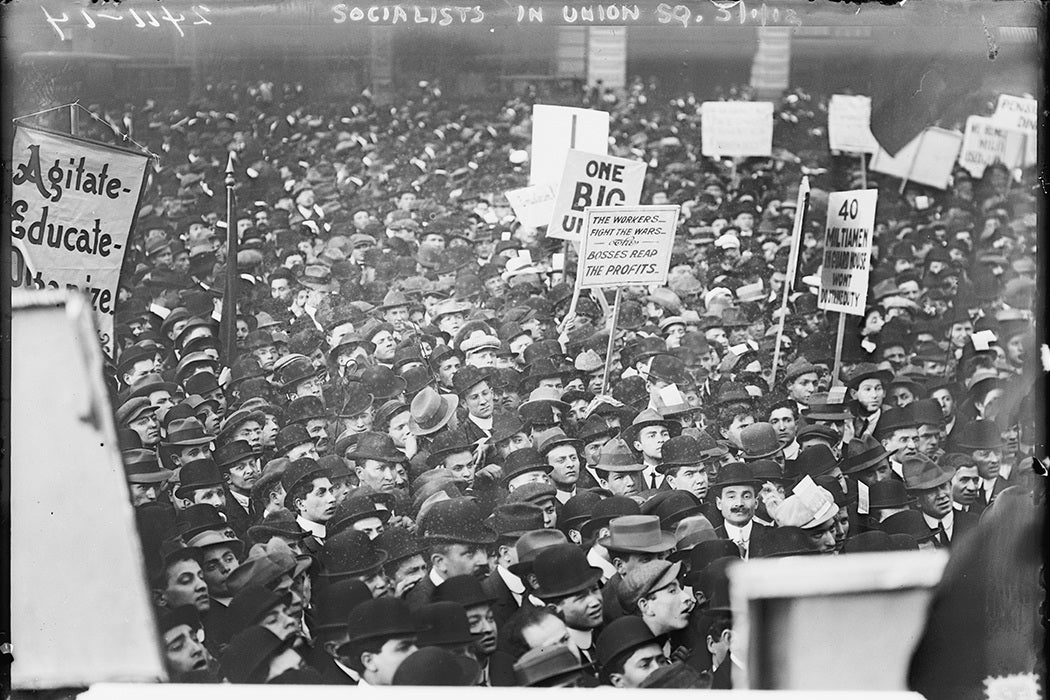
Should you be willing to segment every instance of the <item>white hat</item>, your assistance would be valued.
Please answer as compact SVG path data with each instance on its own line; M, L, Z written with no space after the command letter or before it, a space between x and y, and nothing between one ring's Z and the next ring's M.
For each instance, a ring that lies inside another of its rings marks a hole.
M716 239L714 243L715 247L722 249L733 248L740 248L741 244L739 238L732 234L723 234Z
M476 329L460 342L459 349L465 354L485 348L498 349L501 343L498 337L490 335L481 329Z

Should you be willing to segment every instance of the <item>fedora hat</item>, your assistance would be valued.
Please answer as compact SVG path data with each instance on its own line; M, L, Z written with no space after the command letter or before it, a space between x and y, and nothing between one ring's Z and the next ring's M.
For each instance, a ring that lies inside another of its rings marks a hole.
M496 533L490 526L484 524L484 514L481 508L473 499L461 497L435 503L417 525L423 539L428 542L446 542L491 545L495 543L497 538Z
M488 382L492 386L495 373L493 369L489 368L481 368L470 365L465 365L456 372L452 379L453 388L456 394L461 397L468 392L473 387L482 382Z
M617 428L609 425L607 421L601 416L592 414L580 425L577 431L576 437L585 445L601 437L612 436L618 432ZM666 443L663 448L666 450Z
M445 456L466 452L473 454L476 444L461 427L456 429L443 431L434 439L430 447L430 451L426 459L426 466L432 469L442 466Z
M856 474L876 466L885 459L887 459L889 454L879 441L868 434L852 440L846 445L844 458L838 463L843 474Z
M595 653L601 667L609 666L618 656L642 646L649 644L658 644L658 639L641 617L633 615L626 615L613 621L606 626L599 635L595 643Z
M888 386L893 378L893 374L890 370L881 368L876 364L868 362L862 362L855 366L848 376L844 376L843 378L847 387L851 389L856 389L863 380L873 378L881 381L884 387Z
M1000 430L995 421L980 419L963 425L953 441L953 446L965 450L977 450L998 449L1002 447L1003 443Z
M624 440L620 438L614 438L607 442L600 451L596 468L608 472L621 473L642 472L645 467Z
M743 428L740 434L740 439L743 450L743 459L748 460L756 460L770 457L782 451L775 428L770 423L764 422L757 422Z
M304 381L321 375L326 370L315 368L310 360L304 357L294 359L290 362L282 366L280 370L275 371L275 375L274 380L282 390L287 390Z
M810 396L808 405L801 414L808 420L813 421L819 420L836 421L844 421L850 419L851 415L846 404L830 400L827 392L817 392Z
M878 438L890 435L896 430L901 429L918 427L915 419L911 412L906 408L888 408L883 410L873 431L873 435Z
M536 529L523 534L514 545L518 561L507 568L515 575L523 578L532 571L533 562L541 551L554 546L569 543L566 537L560 530L550 529Z
M236 592L231 601L228 610L233 632L239 631L259 622L264 615L278 604L291 602L291 594L287 591L273 591L261 585L253 583L242 588Z
M669 562L683 560L694 547L704 542L717 538L710 520L704 514L693 514L679 520L675 528L676 549L668 558Z
M630 445L637 439L639 434L642 429L650 426L662 426L666 428L672 437L680 433L680 425L665 419L655 410L646 408L639 413L633 420L631 425L620 431L624 441Z
M534 648L525 653L515 662L513 668L518 685L525 687L551 687L581 672L584 666L565 644L556 644L549 646Z
M206 432L202 423L194 417L172 419L168 425L166 438L163 444L175 447L184 447L205 445L211 443L215 438Z
M561 392L549 387L538 387L529 394L528 399L520 404L517 410L520 418L526 423L534 426L538 425L551 426L560 424L569 411L569 405L561 400Z
M287 574L294 578L303 573L312 563L312 557L305 555L296 556L285 541L278 536L274 536L264 543L256 543L250 549L246 558L230 574L227 580L228 587L235 594L243 588L253 584L271 588L277 581Z
M670 551L675 545L675 535L661 531L659 517L655 515L642 515L623 515L609 521L609 535L598 540L598 544L610 550L628 552L651 553L662 553Z
M327 267L320 265L307 265L298 279L300 285L316 291L329 292L331 293L339 291L340 286L337 280L332 279L331 270Z
M528 502L510 502L496 506L490 523L496 532L499 540L516 542L519 537L530 531L543 529L543 510L538 506Z
M504 486L519 475L539 470L548 474L554 469L545 460L535 448L530 447L516 450L510 453L506 458L503 465L503 480Z
M535 578L535 595L545 601L563 598L586 590L596 585L603 575L601 569L591 566L584 551L574 544L566 543L546 547L540 551L532 562L532 574Z
M339 655L346 655L353 652L353 644L371 639L396 638L415 638L418 632L414 616L407 603L396 597L386 596L361 602L350 611L347 627L349 632L347 641L336 650Z
M927 425L942 426L944 422L943 414L941 410L940 405L935 399L919 399L911 403L906 407L912 414L913 418L918 425Z
M835 457L829 446L819 443L803 448L799 453L795 460L790 460L785 464L784 476L796 480L808 475L814 477L832 472L839 462Z
M288 403L285 412L285 418L287 423L304 423L313 419L326 419L328 414L320 397L309 395L307 396L299 397Z
M405 454L396 448L391 437L385 433L366 431L361 434L353 450L346 455L349 460L364 460L369 459L387 463L402 463L407 461Z
M932 489L951 481L955 470L938 464L922 454L906 455L901 461L901 466L904 478L905 487L907 491L916 491Z
M870 530L849 536L843 547L843 553L847 554L852 553L858 553L890 551L894 549L893 545L890 539L890 535L882 530Z
M359 379L367 392L373 396L376 401L381 402L397 397L407 389L407 381L402 377L394 373L392 369L380 365L366 368L360 375Z
M234 635L220 657L220 662L225 678L234 683L253 683L258 684L266 682L270 663L283 649L290 648L295 636L290 636L283 640L268 629L257 625L253 625Z
M534 438L537 451L545 458L549 451L561 445L571 445L578 451L583 448L583 443L578 439L567 436L565 432L559 427L547 429L537 433Z
M447 424L454 414L459 402L459 396L452 394L440 394L432 387L426 385L413 399L410 406L411 417L409 423L410 431L415 435L429 435L439 430Z
M324 547L319 556L319 563L324 571L319 575L327 579L360 576L376 570L389 559L386 552L377 548L365 533L348 528L327 537Z
M255 450L246 440L232 440L216 450L213 456L216 464L219 468L226 468L232 466L245 459L251 457L259 457L260 453Z
M171 470L161 467L157 457L155 451L143 449L130 449L122 452L126 481L130 484L145 484L160 483L171 479L174 474Z
M877 482L869 486L869 508L872 509L909 507L915 504L916 499L908 495L903 482L894 478Z
M152 373L144 376L132 385L129 388L126 398L143 397L148 398L150 394L160 391L167 391L170 395L175 395L179 388L177 384L166 381L159 373Z

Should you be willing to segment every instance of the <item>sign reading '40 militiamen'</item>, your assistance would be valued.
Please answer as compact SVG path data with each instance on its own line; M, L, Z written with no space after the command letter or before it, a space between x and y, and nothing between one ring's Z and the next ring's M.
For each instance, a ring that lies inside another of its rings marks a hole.
M828 213L818 303L818 307L824 310L862 316L865 311L877 199L877 190L866 189L830 193L828 200Z
M13 149L11 231L13 251L12 286L41 289L76 288L86 295L94 311L101 342L111 356L113 351L113 325L117 282L144 185L149 156L106 145L20 125L16 126Z

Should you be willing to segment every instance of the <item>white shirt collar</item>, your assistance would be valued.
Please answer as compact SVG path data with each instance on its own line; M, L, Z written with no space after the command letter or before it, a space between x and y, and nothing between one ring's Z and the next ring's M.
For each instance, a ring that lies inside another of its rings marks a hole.
M590 650L593 645L593 630L578 630L570 627L568 630L570 641L577 649L586 650ZM593 658L593 652L589 652Z
M593 566L600 568L602 571L602 582L605 583L617 573L616 567L599 554L599 552L593 547L588 550L587 557L587 561Z
M229 492L234 498L237 502L240 505L246 510L250 510L250 497L241 494L231 488Z
M296 519L297 523L305 530L309 532L319 541L323 542L326 536L326 526L320 523L316 523L305 518L300 515Z
M753 521L749 520L747 524L742 527L738 527L727 522L724 523L728 539L735 541L739 540L748 543L752 534L753 526Z
M445 580L437 570L433 568L431 568L428 575L431 581L436 587L442 584Z
M577 491L575 486L572 491L564 491L561 489L556 489L555 497L561 504L565 504L569 499L576 495Z
M519 603L521 598L525 592L525 587L520 577L512 573L501 565L497 565L496 571L507 587L510 592L515 596Z
M333 658L333 661L337 667L341 670L348 676L359 683L361 683L362 679L360 675L353 669L343 664L337 659Z
M939 520L925 513L922 513L924 519L931 530L938 530L938 524L942 524L949 540L953 538L954 522L954 509L948 512L948 514Z
M488 418L483 418L477 417L471 414L468 414L468 418L476 425L490 435L493 428L493 419L491 416Z

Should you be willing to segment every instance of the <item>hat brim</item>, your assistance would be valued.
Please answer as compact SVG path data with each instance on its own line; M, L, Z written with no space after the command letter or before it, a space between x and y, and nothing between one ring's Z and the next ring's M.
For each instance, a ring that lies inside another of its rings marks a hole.
M589 589L601 580L602 574L600 569L593 567L589 567L592 572L589 576L568 586L552 589L537 588L533 591L536 596L543 600L560 598L564 598Z
M920 491L933 489L951 481L953 474L946 471L937 477L929 481L910 486L906 484L906 490L910 492L915 491Z
M167 470L159 470L161 471L141 474L127 475L125 480L131 484L149 484L160 483L168 480L173 476L174 472Z
M649 553L655 554L660 553L667 552L673 549L677 541L674 535L661 530L659 542L648 545L640 546L630 546L625 543L617 544L613 542L613 537L611 534L598 540L599 545L611 550L628 552Z
M445 411L445 415L433 426L426 428L421 427L416 420L414 416L410 417L409 426L411 433L418 436L425 435L429 435L445 427L454 414L459 404L459 396L455 394L441 394L440 397L444 405Z

